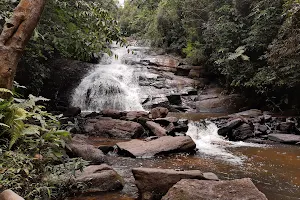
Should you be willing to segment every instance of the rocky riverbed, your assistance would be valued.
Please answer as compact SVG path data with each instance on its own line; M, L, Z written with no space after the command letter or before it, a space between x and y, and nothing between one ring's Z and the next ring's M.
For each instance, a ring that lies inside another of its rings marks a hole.
M56 62L55 87L56 109L64 113L63 124L74 123L70 128L73 137L67 146L68 157L81 157L91 163L83 172L78 172L73 183L84 183L87 187L74 197L68 198L76 200L101 199L105 200L122 199L200 199L233 199L266 199L299 200L300 174L299 117L284 117L254 109L246 110L252 107L239 95L228 92L209 79L209 73L201 66L189 66L182 59L169 55L159 55L148 48L130 47L130 51L115 46L114 52L119 55L119 60L103 59L99 65L76 62L62 61ZM70 74L69 84L65 84L66 80L65 74Z

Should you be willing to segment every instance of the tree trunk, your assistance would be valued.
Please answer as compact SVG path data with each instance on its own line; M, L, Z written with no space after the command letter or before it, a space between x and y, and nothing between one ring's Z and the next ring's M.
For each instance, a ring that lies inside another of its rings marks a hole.
M27 43L32 35L34 30L38 23L45 5L45 0L21 0L20 2L14 11L12 17L5 24L2 32L0 36L0 88L12 89L14 77L16 73L17 66L20 59Z

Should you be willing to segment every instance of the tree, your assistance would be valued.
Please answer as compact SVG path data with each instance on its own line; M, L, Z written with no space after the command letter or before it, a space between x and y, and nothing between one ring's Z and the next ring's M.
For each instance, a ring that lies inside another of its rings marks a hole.
M31 37L40 19L42 13L45 6L45 0L21 0L20 2L14 11L12 16L5 24L2 32L0 36L0 88L12 89L14 77L16 73L17 66L20 59L27 43Z

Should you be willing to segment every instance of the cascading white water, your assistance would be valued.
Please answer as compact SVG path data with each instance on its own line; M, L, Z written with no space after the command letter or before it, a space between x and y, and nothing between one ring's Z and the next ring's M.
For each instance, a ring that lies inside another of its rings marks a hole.
M72 105L80 108L84 111L100 111L104 109L113 109L125 111L138 110L144 110L140 102L139 93L140 88L138 84L138 78L132 66L122 64L122 58L125 56L129 56L129 51L124 47L119 47L112 50L114 54L119 58L117 59L113 56L109 57L105 57L97 67L83 79L79 86L75 90L72 97Z
M263 147L264 145L255 144L242 142L234 142L226 140L226 139L218 134L218 128L213 122L207 121L202 122L190 122L188 131L186 134L192 138L196 144L199 153L207 155L214 158L223 160L231 162L235 164L242 164L245 157L237 156L230 152L227 148L242 147Z

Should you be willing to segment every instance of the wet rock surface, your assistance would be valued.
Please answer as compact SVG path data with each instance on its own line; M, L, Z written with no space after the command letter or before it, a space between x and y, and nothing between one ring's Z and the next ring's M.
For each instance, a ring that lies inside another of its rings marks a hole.
M126 139L135 138L140 138L145 132L143 126L136 122L120 120L119 119L105 118L101 118L99 119L88 119L85 123L84 127L84 131L89 135L94 135L103 137L116 138L128 138Z
M134 176L137 187L139 190L141 200L158 200L167 193L170 188L175 184L182 179L189 179L210 180L209 177L206 173L206 177L201 171L197 170L178 171L170 169L165 169L145 168L133 168L132 172ZM213 178L217 177L215 175Z
M259 143L272 144L276 143L291 144L297 144L299 141L299 135L300 137L299 129L298 118L286 117L272 117L272 115L264 114L259 110L251 110L242 112L229 115L225 118L211 119L219 126L218 134L223 136L233 141L242 141L246 140L250 142Z
M227 200L267 200L266 196L257 189L251 180L251 179L246 178L244 179L240 179L229 181L214 181L192 180L193 179L186 180L182 180L175 184L161 200L210 200L214 199Z
M196 149L196 145L192 139L188 136L181 136L175 137L169 136L165 136L154 140L148 141L136 140L132 140L128 142L121 142L116 144L119 150L118 151L119 154L136 158L142 158L152 157L156 155L175 153L186 152L192 152Z
M85 184L86 188L84 189L84 193L99 192L106 192L110 191L121 190L124 186L124 181L122 177L111 167L105 164L101 164L103 165L92 165L85 168L84 168L82 172L78 171L76 173L76 177L74 181L76 183Z
M87 161L91 161L91 163L96 164L107 163L107 159L103 152L99 149L90 144L89 144L85 141L83 137L78 136L76 137L77 136L73 137L71 141L67 144L67 148L71 151L70 154L72 154L72 157L80 157Z

